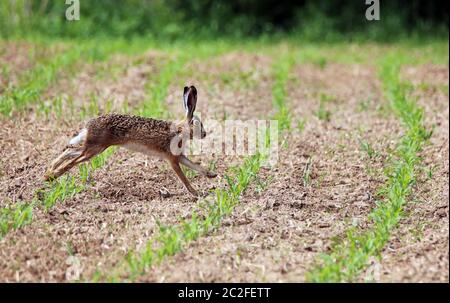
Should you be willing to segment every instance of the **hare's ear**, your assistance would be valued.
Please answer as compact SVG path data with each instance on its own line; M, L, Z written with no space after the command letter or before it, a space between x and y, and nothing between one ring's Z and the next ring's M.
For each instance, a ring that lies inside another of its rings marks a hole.
M184 110L185 108L186 114L186 118L190 121L192 120L194 112L196 107L197 99L197 92L196 87L193 86L189 87L184 87L183 100Z

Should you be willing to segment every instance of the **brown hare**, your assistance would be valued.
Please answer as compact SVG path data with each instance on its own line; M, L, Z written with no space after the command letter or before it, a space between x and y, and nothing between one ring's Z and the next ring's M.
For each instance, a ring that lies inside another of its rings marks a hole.
M81 130L78 135L70 140L69 145L59 157L55 159L44 176L45 180L54 179L60 176L77 164L87 161L94 156L101 153L110 146L116 145L147 154L157 156L168 161L172 168L189 192L194 196L198 196L197 192L190 184L180 167L180 163L210 178L217 177L216 173L209 171L188 159L183 153L183 148L188 139L199 138L204 138L206 134L201 121L194 114L197 101L197 91L194 86L184 87L183 102L186 113L186 120L179 122L172 122L136 116L113 114L104 115L93 119L87 123L87 127Z

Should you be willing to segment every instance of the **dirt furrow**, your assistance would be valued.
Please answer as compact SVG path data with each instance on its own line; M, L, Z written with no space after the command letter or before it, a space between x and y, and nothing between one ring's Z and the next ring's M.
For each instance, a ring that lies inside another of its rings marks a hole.
M46 281L57 281L66 280L66 273L71 268L70 257L74 256L81 264L82 279L90 279L97 268L103 272L110 270L118 261L122 261L126 251L136 248L141 249L143 245L157 229L156 220L168 225L179 222L180 217L187 216L196 205L195 200L189 196L172 171L161 161L136 153L132 155L127 151L119 149L107 162L105 166L91 175L93 182L89 189L67 200L62 204L57 204L49 214L38 218L33 224L22 231L16 232L3 240L8 247L3 253L8 261L15 255L16 261L3 264L5 276L12 280L19 278L23 281L35 280ZM246 111L236 109L235 99L229 94L225 95L221 94L224 89L220 86L213 89L209 88L208 77L191 72L202 67L192 62L186 69L186 73L178 76L170 88L165 101L174 118L183 118L182 99L182 86L188 84L195 84L199 92L197 112L201 113L202 119L216 115L223 118L223 107L234 117L239 117L252 110L249 106ZM217 161L217 171L222 175L229 165L228 159L220 155L192 157L206 167L211 159ZM193 185L201 191L206 192L224 181L219 178L214 181L197 176L192 179ZM260 92L252 96L250 92L251 102L263 102L268 105L271 101L269 93L262 100ZM160 198L159 191L163 186L173 195L169 198ZM25 243L34 243L25 251L16 251ZM18 264L31 264L16 271ZM31 238L37 234L43 235L36 239ZM38 247L46 247L46 251L40 251ZM10 246L12 241L16 241L14 245Z
M29 113L25 116L18 116L14 120L2 119L4 126L1 130L0 144L3 148L0 152L2 172L0 182L2 189L0 200L2 204L12 201L32 199L34 191L41 182L40 177L43 173L47 164L61 152L68 140L81 129L89 118L80 118L79 107L74 113L64 106L60 120L56 117L43 118L36 107L36 112ZM59 92L47 94L53 97L65 91L74 94L78 104L88 103L93 93L97 96L100 110L108 98L114 101L119 109L123 101L128 100L130 110L145 99L145 92L146 78L151 72L155 72L154 58L150 56L147 61L143 62L138 66L126 66L122 75L115 79L106 79L99 81L92 81L93 75L85 76L90 72L83 72L74 80L70 90L66 91L63 84L67 80L63 80L61 86L54 90Z
M7 87L16 85L18 83L19 79L26 71L31 69L35 66L37 62L56 55L64 50L63 45L55 45L50 47L46 47L42 45L25 42L0 41L0 93L2 93Z
M405 67L403 76L404 80L410 81L415 87L410 97L417 100L418 104L424 108L424 116L427 127L434 127L433 135L421 154L423 165L412 199L405 209L406 214L385 250L383 252L381 261L373 260L372 266L368 270L377 281L390 282L448 282L449 252L449 116L448 90L442 92L442 85L448 85L449 77L449 71L448 66L438 66L427 65L419 67Z
M146 156L135 152L132 157L125 162L121 161L112 164L111 169L121 173L111 178L105 175L108 182L98 183L104 203L113 199L120 201L121 205L127 205L132 209L139 209L144 210L132 220L127 219L125 226L121 225L116 228L114 245L110 251L103 250L90 262L84 274L86 278L91 277L94 266L103 260L106 264L97 267L103 272L108 272L119 262L123 261L125 250L143 250L147 241L158 231L157 220L165 225L178 224L182 218L189 217L192 211L198 208L197 199L191 197L168 165L163 161ZM232 76L246 70L238 67L235 60L233 65L223 64L224 57L220 56L200 61L190 61L173 81L169 89L165 103L168 110L173 120L184 119L185 112L182 105L182 88L186 85L195 85L198 91L198 101L196 113L204 122L207 132L216 132L220 130L208 128L207 119L215 119L222 120L226 115L235 119L247 119L252 117L251 108L258 103L268 106L271 102L270 95L262 96L261 90L249 90L244 87L238 87L234 90L230 89L230 83L219 81L223 71ZM215 163L215 170L219 176L215 179L209 179L199 176L190 177L193 186L205 194L216 188L225 186L225 182L222 177L231 165L240 161L240 157L229 157L219 154L204 154L190 157L193 161L200 162L202 166L207 167L211 161ZM262 56L255 56L247 54L240 54L246 56L247 61L254 68L258 67L259 73L254 75L255 79L261 82L256 88L268 86L270 68L269 61ZM158 192L162 187L172 194L170 198L162 198ZM120 196L110 196L116 187L124 191ZM247 108L242 109L242 98L251 105ZM231 54L227 54L225 58L230 58ZM117 247L124 247L119 251ZM128 165L129 169L123 166Z
M386 106L377 77L376 68L368 64L340 64L325 60L316 64L300 63L292 69L288 83L288 104L292 118L292 126L275 168L262 168L259 175L246 191L240 203L219 229L191 243L186 249L149 270L139 281L198 282L259 282L302 281L320 253L327 252L334 243L344 236L350 226L368 227L367 215L374 207L376 190L385 181L382 170L404 129ZM102 167L91 174L85 190L55 205L48 213L37 207L31 224L0 239L0 275L3 281L57 281L90 280L97 270L108 275L130 250L142 250L149 239L158 232L158 222L167 225L178 224L199 207L198 200L191 197L166 162L119 148ZM56 84L49 88L42 97L43 103L31 106L27 113L11 119L0 118L0 207L21 201L32 201L37 189L43 186L41 178L47 164L60 152L70 137L82 127L87 119L98 112L134 110L145 100L149 82L168 57L152 51L135 57L115 56L106 62L79 65L80 73L61 73ZM425 108L425 123L436 126L431 141L421 154L425 164L411 202L407 205L406 214L379 260L374 260L360 280L419 282L448 281L448 248L449 137L448 66L426 64L422 66L405 66L401 75L415 86L412 96ZM210 126L208 120L232 120L265 119L276 114L272 103L273 65L280 53L270 56L255 52L234 51L220 56L189 61L171 81L164 103L172 119L183 119L182 92L183 85L196 85L198 92L197 114L201 116L208 133L221 131ZM190 158L205 167L214 166L219 175L215 180L188 174L193 186L205 194L219 187L227 186L223 177L229 167L241 163L243 157L205 152ZM32 67L27 51L28 45L7 46L0 56L0 66L5 58L12 58L8 64L14 67L7 80L14 84L19 74ZM161 197L160 189L168 190L170 197ZM4 80L0 74L0 91ZM17 48L17 57L10 51ZM55 103L62 99L61 108ZM79 174L75 168L70 174Z
M49 88L43 96L44 106L50 108L55 112L55 99L61 98L63 114L70 114L70 118L80 119L79 115L87 111L87 115L97 114L90 111L97 111L100 113L111 112L121 112L135 108L144 101L145 95L143 88L151 76L156 73L157 64L160 64L166 60L163 55L155 51L150 51L141 55L129 56L118 54L112 56L106 61L102 62L86 63L80 62L78 67L73 69L82 70L74 76L72 73L66 73L59 76L58 83Z
M380 102L379 87L374 71L365 67L330 64L322 70L309 65L302 65L292 72L296 79L288 87L294 115L294 121L306 119L304 130L294 129L289 138L287 148L281 151L279 162L275 170L262 170L260 181L250 188L234 213L217 232L192 244L186 251L153 271L143 280L158 281L234 281L302 281L317 253L326 251L334 238L338 238L347 227L358 224L364 225L366 215L374 205L373 192L381 181L375 171L381 168L385 155L383 151L392 146L392 136L398 132L398 125L395 121L375 115L366 110L357 110L360 103L365 102L368 94L372 96L368 110L374 110ZM359 139L368 140L381 155L370 161L360 149ZM331 113L329 122L320 120L315 116L321 99ZM372 167L372 175L367 172L368 167Z
M42 176L49 162L60 153L70 137L84 126L85 121L77 119L44 119L36 114L18 117L14 120L5 120L1 122L5 124L1 131L1 173L0 185L2 189L0 196L1 206L20 201L31 201L35 195L35 191L43 186ZM43 212L40 208L36 208L32 224L20 230L13 231L0 240L1 259L0 264L0 273L5 277L5 281L51 281L64 279L64 275L47 267L54 259L59 261L57 251L62 249L69 255L76 252L76 247L61 237L66 233L82 234L91 226L75 223L71 229L61 227L60 220L65 221L68 215L77 214L77 210L69 207L74 203L79 202L80 197L75 197L67 200L68 205L63 212L57 207L49 213ZM143 58L139 65L126 68L124 73L113 82L109 79L92 83L89 77L80 76L75 84L103 95L102 92L108 91L111 99L118 100L117 104L124 100L129 100L131 109L145 98L145 79L151 71L155 72L154 55L150 53ZM81 102L85 102L90 94L85 91L79 97ZM43 267L47 269L36 275L36 270ZM77 174L79 170L75 169L70 174ZM100 209L97 214L103 213L106 209ZM86 237L87 244L92 239ZM70 113L64 113L65 118ZM63 263L64 267L71 266ZM103 98L98 102L105 102ZM119 214L116 219L121 220ZM91 215L87 211L86 216ZM87 198L83 195L81 199Z

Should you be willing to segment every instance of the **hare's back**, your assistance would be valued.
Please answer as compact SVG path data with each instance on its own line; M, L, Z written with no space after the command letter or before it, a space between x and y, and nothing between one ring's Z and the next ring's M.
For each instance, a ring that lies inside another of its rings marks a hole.
M136 141L139 142L143 142L156 139L162 137L170 131L170 123L164 121L132 115L112 114L108 114L92 119L88 124L89 137L93 140L100 141L105 141L111 145L123 144Z

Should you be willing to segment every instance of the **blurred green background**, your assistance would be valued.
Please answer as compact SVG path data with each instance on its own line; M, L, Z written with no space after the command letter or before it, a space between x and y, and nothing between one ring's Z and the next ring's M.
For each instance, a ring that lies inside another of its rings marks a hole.
M365 16L366 5L364 0L346 1L342 0L324 1L238 0L233 1L219 0L98 0L80 0L80 20L70 22L65 19L65 11L68 6L65 0L0 0L0 34L2 38L10 38L40 36L65 38L114 37L120 38L147 37L157 40L234 38L253 37L297 37L302 40L315 41L331 41L348 40L365 41L370 40L391 42L403 39L448 39L448 2L418 0L408 1L381 1L380 6L381 21L366 21Z

